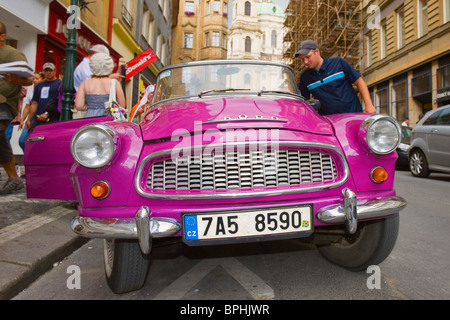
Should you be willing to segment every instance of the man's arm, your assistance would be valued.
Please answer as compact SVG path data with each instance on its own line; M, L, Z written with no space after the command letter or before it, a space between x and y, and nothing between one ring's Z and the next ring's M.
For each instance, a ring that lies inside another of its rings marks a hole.
M359 77L354 83L357 87L361 95L365 105L365 112L368 113L376 113L376 110L372 102L368 88L365 82L362 78L363 77Z
M13 84L23 86L29 86L33 84L33 77L25 78L18 77L17 75L11 74L3 74L3 77L5 81L11 84Z
M29 115L27 121L25 125L25 127L28 131L30 128L31 123L30 125L31 120L34 116L36 112L38 105L37 101L33 100L30 106L30 107Z

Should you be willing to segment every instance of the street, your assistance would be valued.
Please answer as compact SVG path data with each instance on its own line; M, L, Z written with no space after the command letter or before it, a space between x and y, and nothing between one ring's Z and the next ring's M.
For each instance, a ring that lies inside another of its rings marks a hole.
M379 267L381 278L378 286L373 284L374 271L362 272L351 272L333 265L323 259L314 247L291 240L242 245L190 248L181 244L168 247L155 247L153 253L153 260L146 284L142 290L116 296L109 289L104 278L102 240L92 240L57 265L14 298L18 300L32 299L67 300L71 299L94 300L114 299L127 300L155 299L186 300L303 300L312 299L319 300L350 299L367 300L394 299L398 300L419 299L450 299L450 273L447 268L450 264L447 246L450 240L448 229L450 219L448 189L450 181L450 175L433 174L427 179L414 178L408 171L396 171L396 187L398 195L405 197L408 202L407 208L401 212L400 231L396 246L391 254Z

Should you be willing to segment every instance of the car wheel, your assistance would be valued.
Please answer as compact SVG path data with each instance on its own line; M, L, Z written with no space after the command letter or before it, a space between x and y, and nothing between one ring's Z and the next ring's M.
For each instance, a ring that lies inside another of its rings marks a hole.
M416 177L428 177L430 174L428 167L427 159L426 158L422 151L421 151L417 149L412 151L409 160L409 165L411 174Z
M359 223L358 229L355 234L344 237L338 242L322 246L318 246L319 251L328 261L352 271L357 271L366 270L369 265L377 265L383 261L388 257L395 245L399 228L399 217L398 213L394 215L380 220L375 220Z
M149 255L145 255L143 254L137 241L129 240L104 240L103 243L104 254L105 274L108 285L113 292L117 294L138 290L144 285L148 272L151 261Z

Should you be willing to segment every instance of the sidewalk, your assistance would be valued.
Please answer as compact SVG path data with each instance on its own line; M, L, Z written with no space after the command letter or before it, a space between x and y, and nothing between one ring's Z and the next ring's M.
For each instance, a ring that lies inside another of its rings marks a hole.
M35 199L27 199L25 188L10 195L0 196L0 300L12 298L43 274L52 268L55 263L62 260L89 240L78 236L70 230L70 221L78 212L66 201ZM7 178L5 171L1 168L2 179L0 185L4 184Z

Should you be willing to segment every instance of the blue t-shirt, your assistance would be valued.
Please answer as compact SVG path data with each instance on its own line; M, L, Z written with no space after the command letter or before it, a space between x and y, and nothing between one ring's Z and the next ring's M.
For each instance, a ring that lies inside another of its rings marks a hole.
M314 98L320 100L321 106L320 113L326 115L340 113L363 112L362 107L358 97L352 85L361 75L346 61L338 56L331 58L325 58L319 70L312 69L308 69L303 72L300 77L299 88L301 93L306 99L310 99L311 93Z
M37 121L37 116L46 112L46 105L51 99L59 94L59 88L62 82L60 79L56 79L52 81L44 81L36 85L33 96L32 101L37 101L38 105L34 118L31 120Z

